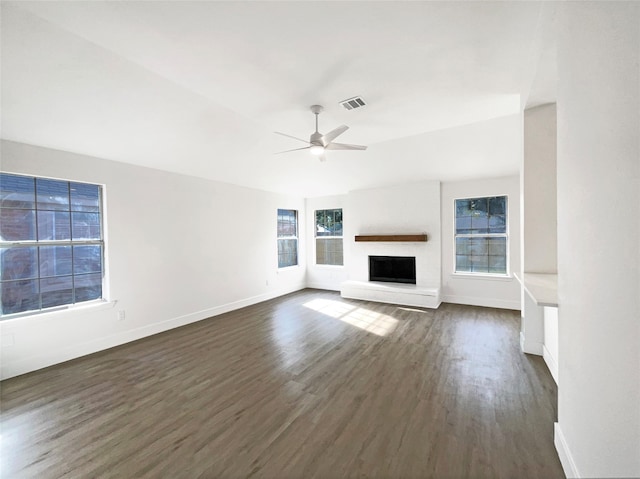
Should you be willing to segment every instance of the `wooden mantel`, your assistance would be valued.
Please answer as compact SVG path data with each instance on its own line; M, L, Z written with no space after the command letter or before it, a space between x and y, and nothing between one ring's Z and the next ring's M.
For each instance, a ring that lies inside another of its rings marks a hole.
M355 235L355 242L427 242L427 234L412 234L406 235Z

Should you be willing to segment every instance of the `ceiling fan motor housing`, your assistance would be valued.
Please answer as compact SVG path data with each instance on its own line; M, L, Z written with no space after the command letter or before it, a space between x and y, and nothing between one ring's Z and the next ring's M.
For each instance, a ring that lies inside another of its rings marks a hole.
M310 137L309 143L316 145L325 146L322 140L324 136L320 133L316 131L317 132L312 133Z

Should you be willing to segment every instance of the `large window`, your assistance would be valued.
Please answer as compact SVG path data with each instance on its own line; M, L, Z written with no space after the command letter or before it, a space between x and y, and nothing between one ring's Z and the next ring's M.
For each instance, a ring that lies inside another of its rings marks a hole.
M342 209L328 209L326 210L315 210L315 216L316 226L315 230L316 240L316 264L323 265L343 265L343 224Z
M102 198L101 186L95 185L1 173L0 178L0 262L1 312L3 316L89 301L102 298L103 271Z
M460 199L455 199L455 249L456 253L455 266L455 271L459 273L478 273L502 275L507 275L507 254L508 248L507 225L507 196L496 196L492 197Z
M278 209L277 216L278 255L278 267L281 268L298 265L298 231L297 210Z

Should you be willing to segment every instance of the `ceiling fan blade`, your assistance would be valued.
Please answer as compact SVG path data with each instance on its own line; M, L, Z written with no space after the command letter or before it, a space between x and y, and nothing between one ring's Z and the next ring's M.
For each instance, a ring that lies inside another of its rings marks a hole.
M310 141L295 137L294 136L279 132L273 132L276 134L294 139L300 141L305 142L303 143L309 144L309 142Z
M306 146L308 147L304 147L288 150L283 151L274 153L275 154L279 154L296 151L302 150L306 150L311 148L311 146Z
M367 146L349 144L333 143L329 143L325 148L329 150L366 150Z
M347 130L349 127L345 125L342 125L327 133L322 136L322 141L325 147L326 146L332 141L332 140L336 138Z

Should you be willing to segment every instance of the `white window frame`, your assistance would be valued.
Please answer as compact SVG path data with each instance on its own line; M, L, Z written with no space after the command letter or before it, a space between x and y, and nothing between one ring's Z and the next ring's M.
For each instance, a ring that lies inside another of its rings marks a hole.
M100 223L100 239L66 240L41 240L37 238L33 240L0 240L0 247L6 248L11 247L29 247L70 246L73 252L73 246L94 245L99 245L101 252L101 294L99 298L82 301L75 301L75 285L73 294L74 302L48 307L42 307L42 298L39 299L40 308L13 313L0 314L0 320L4 321L12 319L46 314L62 310L70 310L78 308L92 307L110 302L106 299L107 291L106 276L107 278L106 265L105 198L104 185L83 181L17 173L2 171L3 174L33 179L34 183L38 179L80 184L85 184L98 187L98 211ZM34 199L34 210L37 216L37 190ZM72 269L70 276L74 278L81 275L75 274ZM37 277L33 278L39 281L42 279L39 271ZM36 215L36 232L38 226ZM40 265L36 264L36 270ZM40 254L38 249L38 259Z
M344 220L343 223L343 234L340 236L317 236L318 230L317 232L316 216L318 211L341 210L343 216L343 208L322 208L314 210L313 222L314 224L314 234L315 240L314 244L315 262L316 266L334 268L344 268ZM342 242L342 246L343 248L342 253L343 259L342 264L333 264L317 263L317 250L318 240L328 240L330 239L334 240L339 238Z
M453 203L453 268L452 266L453 275L479 278L481 277L493 279L502 279L511 278L510 257L510 238L509 234L510 214L510 206L509 195L505 194L488 194L490 195L468 196L454 198ZM457 261L456 238L475 238L483 238L492 237L505 238L506 243L505 252L505 273L479 272L457 271ZM459 200L471 200L492 198L505 197L506 201L505 216L505 233L479 233L457 234L457 213L456 202Z
M276 231L278 245L281 240L295 240L296 248L296 263L290 265L280 266L279 249L277 252L277 259L278 269L281 270L288 268L293 268L298 267L300 263L299 236L299 211L294 209L284 208L278 208L277 212L276 223L276 229L277 231L277 226L279 211L291 211L295 213L295 235L282 236Z

